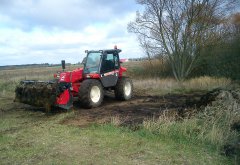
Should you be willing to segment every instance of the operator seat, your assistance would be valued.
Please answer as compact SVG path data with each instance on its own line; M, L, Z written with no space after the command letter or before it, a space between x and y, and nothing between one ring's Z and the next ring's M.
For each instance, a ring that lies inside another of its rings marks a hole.
M104 60L102 64L102 67L101 72L106 72L115 70L114 69L114 62L111 60Z

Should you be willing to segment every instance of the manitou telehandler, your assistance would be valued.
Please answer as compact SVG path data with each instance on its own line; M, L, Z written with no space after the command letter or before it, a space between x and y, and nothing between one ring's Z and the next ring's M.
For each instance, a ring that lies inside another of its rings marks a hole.
M132 97L133 89L133 85L131 79L123 76L123 74L127 69L121 66L119 58L119 53L122 51L115 46L114 49L103 50L85 51L87 54L84 64L84 68L79 68L72 71L64 71L60 72L59 75L55 75L56 81L45 81L29 80L21 81L19 85L16 88L15 92L16 94L15 101L24 103L36 106L43 107L48 111L53 107L60 107L64 109L70 109L73 105L73 100L78 100L83 107L87 108L91 108L99 106L102 102L104 97L104 92L107 90L113 90L117 99L122 100L128 100ZM62 62L63 70L65 69L65 62Z

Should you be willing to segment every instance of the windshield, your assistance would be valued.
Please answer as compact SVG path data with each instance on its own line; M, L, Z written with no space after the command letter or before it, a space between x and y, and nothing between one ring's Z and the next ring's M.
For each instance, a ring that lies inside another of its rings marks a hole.
M84 71L84 73L97 73L99 70L99 66L100 60L102 53L98 52L90 52L87 57L85 66Z

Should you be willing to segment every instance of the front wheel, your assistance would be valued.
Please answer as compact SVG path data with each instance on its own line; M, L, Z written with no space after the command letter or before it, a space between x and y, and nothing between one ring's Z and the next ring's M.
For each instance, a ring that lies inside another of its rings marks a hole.
M101 104L103 100L103 95L104 97L102 85L98 80L90 79L89 79L82 82L79 91L79 95L78 97L80 102L83 107L88 108L93 108L98 106L101 105Z
M130 78L123 77L119 79L116 85L115 89L114 93L115 91L115 97L119 100L127 100L131 99L133 91L133 86L132 82Z

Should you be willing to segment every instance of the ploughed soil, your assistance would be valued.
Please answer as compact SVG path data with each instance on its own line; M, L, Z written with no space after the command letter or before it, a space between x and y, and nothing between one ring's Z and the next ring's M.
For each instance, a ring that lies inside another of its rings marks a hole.
M102 105L99 107L91 109L86 109L82 108L80 104L76 102L74 105L73 109L75 116L68 118L63 121L64 124L67 124L81 126L88 126L89 124L100 123L113 122L119 122L120 125L126 126L130 126L140 124L146 119L157 118L164 113L168 115L178 114L179 118L184 117L189 117L196 109L197 104L204 93L200 93L183 94L179 95L175 94L169 94L162 96L137 95L135 95L131 100L127 101L119 101L115 99L113 93L108 93L106 94Z

